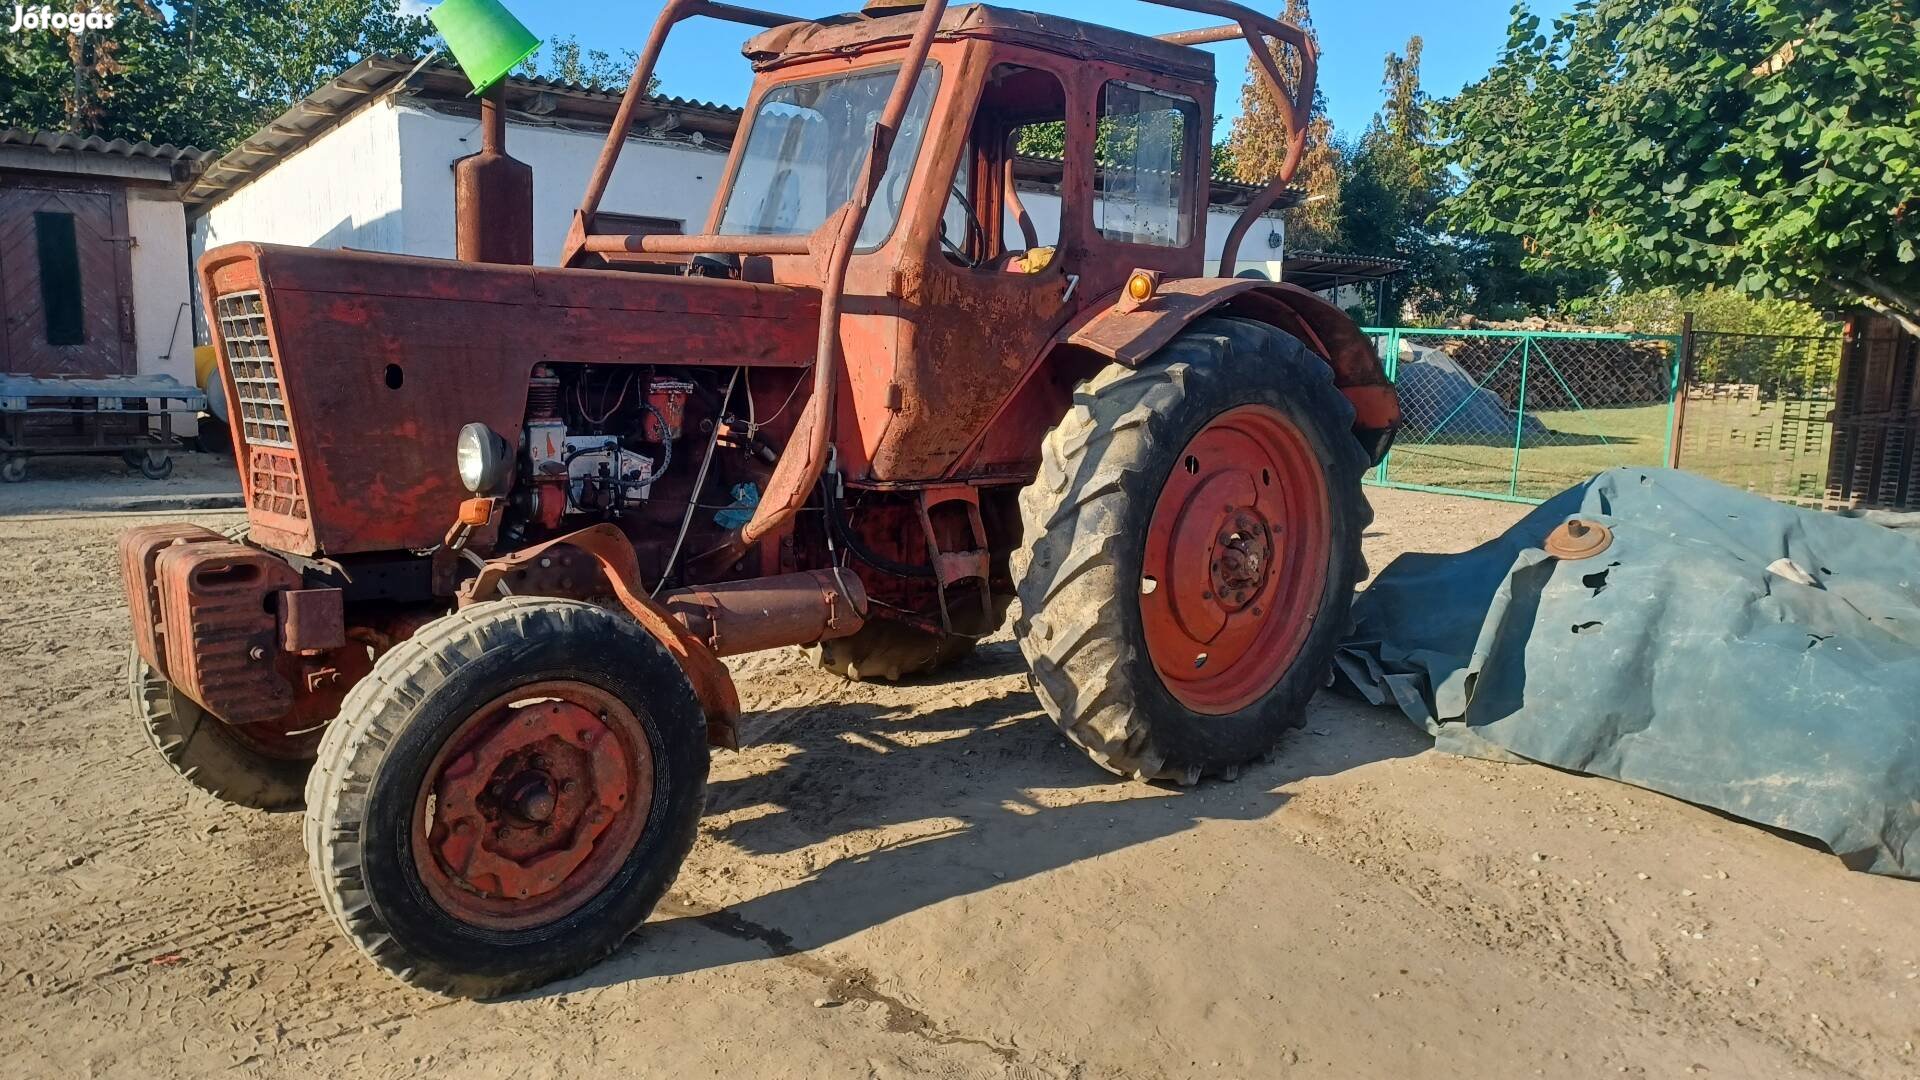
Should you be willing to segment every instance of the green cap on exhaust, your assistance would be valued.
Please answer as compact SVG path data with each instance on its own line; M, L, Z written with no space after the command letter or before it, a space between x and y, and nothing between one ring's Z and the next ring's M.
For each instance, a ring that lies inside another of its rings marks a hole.
M497 0L445 0L430 12L429 17L472 84L474 94L481 93L509 74L512 69L538 48L541 42Z

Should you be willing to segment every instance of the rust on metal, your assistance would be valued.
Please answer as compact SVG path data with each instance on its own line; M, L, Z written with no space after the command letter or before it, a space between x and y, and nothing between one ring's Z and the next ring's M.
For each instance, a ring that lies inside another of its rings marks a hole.
M281 650L272 592L301 587L300 574L274 554L245 545L221 540L173 545L161 550L153 560L162 627L192 628L191 633L164 633L167 678L182 692L234 725L283 719L293 706L297 688L276 665Z
M1614 535L1606 525L1578 518L1572 518L1555 527L1548 535L1543 543L1544 550L1550 555L1563 560L1582 560L1603 553L1611 544Z
M208 528L182 523L167 523L133 528L122 533L118 540L119 558L136 650L149 666L164 677L168 673L156 583L155 564L160 553L175 544L219 542L225 539Z
M572 912L596 895L627 861L651 814L655 772L650 739L631 707L612 694L586 683L558 680L522 686L486 704L465 719L438 751L419 787L413 819L413 856L420 880L440 908L468 925L510 931L545 924Z
M277 604L280 644L282 650L292 652L323 651L343 647L347 641L343 590L336 588L295 589L282 590L274 594Z
M542 362L802 367L810 355L819 311L817 291L797 287L592 270L505 266L372 253L236 244L215 249L202 259L201 275L211 297L248 289L264 291L275 364L293 446L244 445L242 477L260 543L300 555L429 548L440 541L459 503L467 497L450 462L459 428L476 420L513 439L523 425L530 369ZM232 402L231 358L223 353L222 373ZM322 417L353 417L351 425L322 422ZM700 340L701 348L689 356L687 341Z
M481 96L482 150L454 161L455 191L456 257L461 261L529 265L534 262L534 192L532 167L511 157L505 149L506 111L504 100L505 80L496 83Z
M1138 365L1209 311L1260 320L1296 336L1329 362L1364 443L1382 450L1399 420L1397 400L1370 342L1332 305L1290 285L1206 277L1205 230L1187 227L1174 243L1140 243L1096 228L1091 203L1104 182L1091 147L1105 86L1117 82L1194 102L1172 211L1191 215L1208 200L1205 147L1216 91L1212 56L1191 46L1244 37L1263 76L1281 87L1288 162L1233 226L1224 262L1297 165L1316 72L1312 45L1296 27L1222 0L1156 0L1226 22L1157 39L1051 16L975 5L876 3L862 16L813 21L705 0L668 0L644 48L568 232L561 267L532 267L526 168L506 156L499 94L482 100L482 152L458 164L457 261L237 243L208 252L198 266L228 400L246 406L238 457L255 547L230 550L209 533L141 534L121 546L138 648L218 714L271 734L324 721L373 659L436 612L514 592L618 603L681 662L700 700L714 744L733 745L740 702L719 654L836 637L880 616L929 631L967 632L974 598L989 629L1012 587L1005 557L1020 535L1014 493L1035 476L1041 434L1068 410L1073 385L1111 362ZM695 236L600 234L594 221L669 30L698 16L764 28L744 49L760 75L708 221ZM852 72L882 72L886 97L829 209L807 235L744 234L722 220L761 103L774 85ZM1302 574L1273 496L1222 509L1208 486L1193 509L1166 511L1208 553L1200 591L1228 623L1286 604ZM1014 135L1024 125L1058 118L1074 140L1057 178L1065 212L1045 244L1015 185ZM628 503L593 504L568 466L581 438L617 431L661 474ZM471 499L452 464L457 433L476 421L518 449L512 490ZM250 601L193 593L189 568L225 560L260 570ZM985 221L1015 225L972 230L957 258L941 232L957 176ZM1247 441L1270 467L1297 449L1273 423L1248 419L1206 437ZM1209 702L1236 700L1253 684L1224 659L1191 695ZM743 523L717 520L711 502L752 481ZM254 668L221 669L234 642L265 633ZM334 590L361 564L398 594ZM885 238L862 247L862 228L879 202L894 218ZM842 491L844 523L798 512ZM894 143L925 104L913 162ZM642 568L677 588L655 603L641 588ZM204 601L206 620L180 622L164 606ZM1202 631L1177 618L1176 652ZM473 886L450 861L444 885ZM848 559L843 532L873 558ZM1292 50L1286 82L1273 42ZM196 627L169 641L167 625Z
M663 593L657 602L719 657L849 636L863 627L869 599L857 574L837 569L811 571L679 589Z

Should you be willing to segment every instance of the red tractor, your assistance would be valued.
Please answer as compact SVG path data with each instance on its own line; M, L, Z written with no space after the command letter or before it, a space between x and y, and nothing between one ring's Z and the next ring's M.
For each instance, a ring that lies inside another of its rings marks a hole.
M1185 783L1234 772L1271 749L1325 679L1361 567L1362 472L1386 451L1400 413L1371 344L1341 312L1307 291L1258 279L1202 276L1215 71L1200 43L1243 37L1291 107L1289 169L1248 206L1225 246L1224 276L1247 226L1275 202L1302 148L1315 54L1298 28L1221 0L1156 0L1228 23L1156 39L1036 13L931 1L808 21L701 0L669 0L644 50L556 267L533 267L527 168L500 153L500 92L485 98L487 150L460 165L457 261L234 243L200 261L249 511L244 533L168 524L129 531L120 544L133 627L131 698L162 756L190 782L232 803L306 812L305 842L316 886L343 933L382 969L433 992L480 997L545 982L595 964L641 924L674 877L696 835L712 745L733 746L739 703L722 656L796 644L848 679L910 676L963 656L1020 600L1016 629L1040 702L1070 740L1115 774ZM696 15L763 28L743 46L758 75L705 235L619 235L595 228L600 199L669 28ZM1058 227L1025 208L1015 178L1038 166L1058 172ZM1039 124L1065 147L1054 166L1015 152Z

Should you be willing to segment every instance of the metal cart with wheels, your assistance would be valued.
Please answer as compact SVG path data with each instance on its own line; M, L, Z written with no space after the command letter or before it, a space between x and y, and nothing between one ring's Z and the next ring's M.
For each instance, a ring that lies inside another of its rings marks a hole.
M96 378L53 378L0 374L0 480L11 483L27 479L29 457L36 455L115 455L150 479L165 479L173 470L172 452L181 446L172 426L175 414L194 415L206 407L206 394L167 375Z

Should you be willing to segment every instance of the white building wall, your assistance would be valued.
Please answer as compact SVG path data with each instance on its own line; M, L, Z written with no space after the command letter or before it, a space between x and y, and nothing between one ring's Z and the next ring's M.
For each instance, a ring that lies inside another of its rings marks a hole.
M168 374L187 384L193 383L193 320L190 313L189 250L183 204L173 192L129 187L127 203L128 228L132 241L130 255L137 374Z
M401 161L397 110L390 101L381 101L357 113L226 196L195 221L194 257L224 243L247 241L403 253Z
M479 150L480 134L477 120L402 105L398 110L401 180L405 195L403 250L410 254L451 258L455 252L453 162ZM666 218L681 222L683 233L702 231L726 162L725 152L684 143L631 139L624 148L600 208L606 212ZM598 134L510 121L506 148L514 157L533 166L534 186L535 262L557 266L568 228L604 141Z

